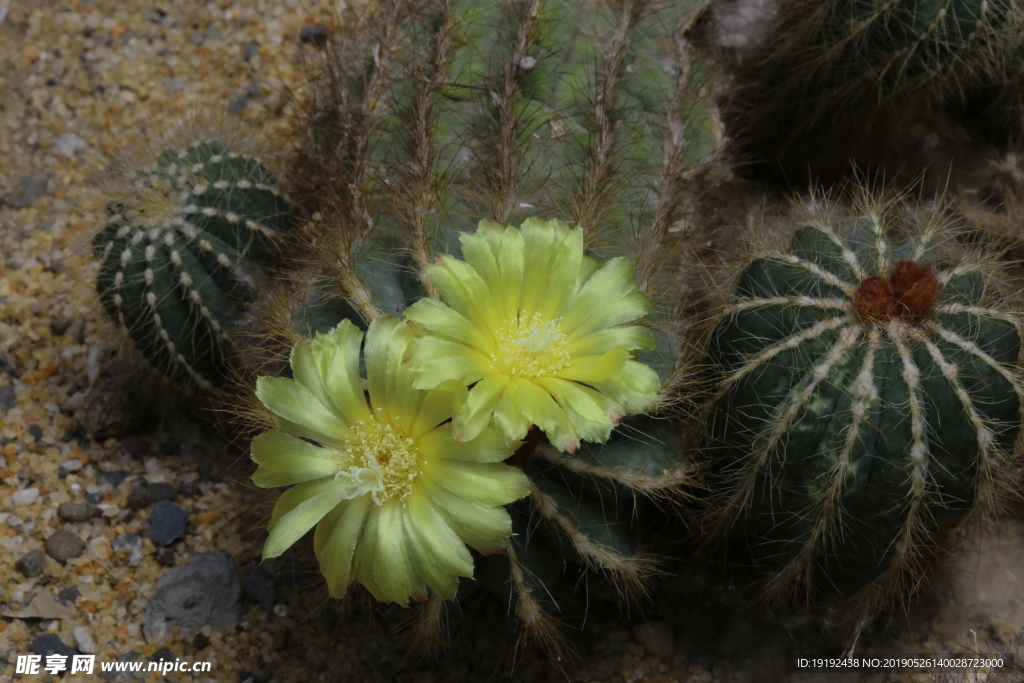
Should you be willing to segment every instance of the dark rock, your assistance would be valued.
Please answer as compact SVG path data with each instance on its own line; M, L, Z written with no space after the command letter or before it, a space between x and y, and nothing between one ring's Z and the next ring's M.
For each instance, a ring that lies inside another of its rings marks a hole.
M123 523L128 524L135 520L135 516L134 512L130 511L125 511L121 514L120 518Z
M25 554L15 562L15 569L28 578L32 578L41 575L46 567L46 555L42 549L35 549Z
M144 427L152 407L152 398L137 386L131 386L131 366L128 361L122 362L117 359L88 391L80 407L76 409L73 418L76 425L86 434L99 441L137 433Z
M256 41L253 40L246 43L243 52L243 60L247 62L249 61L258 55L260 44Z
M63 336L71 326L73 320L70 318L60 317L62 318L56 318L50 321L50 326L51 334L56 337Z
M0 388L0 412L6 413L15 407L16 403L16 390L13 384L7 384Z
M16 360L10 353L5 352L0 354L0 372L7 375L12 378L19 378L20 374L17 369Z
M57 600L62 603L74 603L81 594L79 588L76 586L72 586L65 589L57 595Z
M97 504L102 501L102 494L98 493L85 493L84 496L85 500L89 503Z
M37 441L42 438L44 434L41 428L37 423L34 423L29 426L28 431Z
M228 110L230 114L235 114L240 112L245 109L248 103L248 99L243 95L239 95L231 100L229 104Z
M90 506L84 503L68 502L59 504L57 513L60 518L71 522L87 522L91 517L91 510Z
M177 496L178 492L174 485L166 482L155 482L147 485L146 490L154 502L164 500L173 501Z
M131 473L123 470L114 470L110 471L102 471L98 476L97 480L100 485L107 484L116 489L120 486Z
M176 563L176 559L174 551L170 548L159 548L154 554L154 558L161 566L168 567L173 567Z
M198 650L205 648L209 643L209 637L200 632L195 635L192 642L193 646Z
M324 27L318 26L306 26L300 32L300 42L304 44L312 44L316 46L322 46L326 44L328 36L328 32Z
M46 552L51 557L60 562L64 562L79 557L84 551L86 547L86 543L76 535L66 530L58 530L48 538L45 544Z
M172 651L167 646L159 649L150 656L150 661L160 662L167 661L173 661L175 657Z
M24 208L29 206L45 194L48 186L48 182L46 178L41 176L32 174L24 177L20 180L11 193L5 195L4 200L9 206L16 208Z
M250 562L246 592L249 598L255 603L260 605L265 611L272 611L275 603L275 594L273 577L267 569L259 562Z
M135 673L130 671L109 671L100 675L101 678L109 683L141 683L145 680ZM130 651L116 660L118 662L136 662L144 657L139 653L134 651Z
M269 682L273 676L273 671L267 668L256 668L251 673L252 678L255 683L269 683Z
M59 441L62 443L69 443L79 437L79 433L77 429L72 429L60 437ZM59 470L59 472L64 472L58 476L66 476L69 472L63 470Z
M59 655L70 657L79 654L77 650L65 644L58 635L50 633L38 637L27 647L30 651L42 656L45 658L50 655ZM70 665L70 660L67 661L68 665Z
M200 494L200 489L197 481L192 481L188 482L183 482L180 486L179 491L182 496L187 497L193 497Z
M234 560L229 552L218 550L195 555L188 563L169 570L159 581L146 609L144 627L147 639L161 639L177 626L183 634L188 635L200 630L205 624L219 630L241 615L242 586L238 578Z
M150 523L149 538L156 544L160 546L168 546L184 536L189 515L189 512L166 500L161 500L156 503L149 519Z
M174 439L169 439L161 444L161 451L166 455L179 455L181 452L181 446L180 442Z
M126 502L127 506L133 510L140 510L152 504L153 500L147 489L140 486L134 486L127 497Z

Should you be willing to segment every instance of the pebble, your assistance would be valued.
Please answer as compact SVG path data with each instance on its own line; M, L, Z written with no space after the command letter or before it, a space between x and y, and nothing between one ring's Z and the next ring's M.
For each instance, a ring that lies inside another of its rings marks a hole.
M226 551L216 550L195 555L188 563L169 570L160 580L147 606L144 621L144 631L149 640L158 640L170 633L172 628L178 627L182 633L188 635L198 631L206 624L217 630L240 617L242 588L232 555Z
M28 207L45 194L48 186L48 182L46 178L35 174L31 174L22 178L11 192L4 197L4 201L10 206L16 208L24 208Z
M99 536L89 541L89 550L92 557L99 561L105 561L110 558L111 548L110 542L104 536Z
M112 549L118 552L135 548L139 546L141 542L138 536L129 532L128 532L117 535L111 545Z
M81 592L77 586L72 586L61 591L57 596L57 600L63 603L69 602L73 603L81 596Z
M35 549L25 554L15 562L15 569L27 578L33 578L42 574L46 567L47 562L45 552L41 549Z
M259 561L250 563L246 592L250 599L267 611L272 611L275 603L275 593L273 576Z
M174 485L166 482L155 482L147 485L146 490L154 502L165 500L171 501L176 498L178 492Z
M159 548L154 554L155 559L161 566L168 567L173 567L176 563L176 558L173 549L169 548Z
M244 48L243 55L243 60L248 62L258 55L260 44L256 40L252 40L247 42Z
M113 488L119 487L131 473L123 470L101 471L98 477L99 485L108 484Z
M29 505L35 502L39 494L39 489L34 487L17 491L11 495L11 499L13 506L22 506Z
M70 657L79 653L63 642L57 634L49 633L38 637L27 647L30 651L43 656L44 658L50 655L58 655Z
M228 109L229 113L234 114L238 113L245 109L248 104L248 101L247 97L243 95L239 95L231 100Z
M670 657L673 652L674 633L672 628L668 623L660 621L653 621L635 625L632 630L634 637L644 648L649 654L660 657Z
M322 46L326 43L328 36L327 30L321 26L307 26L300 30L300 42L304 44L312 44L318 46Z
M86 654L95 654L98 648L87 627L82 626L78 626L73 629L73 634L79 651Z
M8 13L8 8L5 4L0 4L0 27L3 23Z
M72 132L61 134L54 142L54 148L57 153L68 158L73 158L76 152L80 150L88 148L88 143L79 136Z
M15 407L16 403L16 390L13 384L7 384L0 388L0 411L6 413Z
M125 670L115 671L110 671L100 674L100 678L109 683L142 683L145 679L126 669ZM125 654L117 658L116 662L134 662L142 659L142 655L134 651L130 651Z
M41 428L38 423L34 423L28 427L29 433L38 441L43 437L43 433Z
M58 475L62 478L73 472L77 472L83 467L83 463L79 460L75 459L70 459L59 464Z
M169 78L164 81L164 86L167 91L172 92L177 92L183 90L187 84L187 79L181 76L176 76L178 77Z
M133 510L140 510L152 504L153 500L151 495L145 488L136 486L131 491L127 497L126 502L128 507Z
M60 562L64 562L79 557L87 547L85 542L75 534L65 530L58 530L48 538L45 544L46 552L54 559Z
M189 512L179 507L167 500L160 500L155 505L149 519L150 524L149 537L154 543L160 546L168 546L184 536L189 515Z
M90 520L91 516L91 510L90 506L84 503L66 502L58 505L57 513L60 518L72 522L85 522Z

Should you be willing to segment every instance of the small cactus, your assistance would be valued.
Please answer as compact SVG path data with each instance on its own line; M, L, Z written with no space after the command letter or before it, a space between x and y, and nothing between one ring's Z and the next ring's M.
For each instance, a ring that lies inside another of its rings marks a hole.
M867 146L859 154L872 155L872 136L884 135L908 119L908 107L934 108L987 84L1012 61L1022 41L1024 13L1016 0L895 0L888 2L867 2L860 0L782 0L770 39L748 72L754 88L744 106L744 123L772 149L807 151L812 144L823 148L813 152L827 159L837 145L850 144L837 129ZM846 154L834 155L844 165ZM768 151L765 158L774 159L778 154Z
M953 225L937 211L911 212L904 204L864 200L850 216L816 199L811 209L788 221L799 226L787 248L777 238L754 255L709 339L706 357L719 387L707 417L707 450L718 496L709 516L713 538L725 546L731 563L754 570L767 599L851 599L867 613L914 591L943 537L975 513L991 513L1012 482L1024 395L1018 369L1023 317L998 294L993 260L978 253L946 251Z
M93 251L99 263L97 288L104 308L144 357L164 377L192 389L207 391L225 388L230 377L235 343L233 337L244 303L253 296L253 279L274 254L276 236L288 227L289 207L269 169L257 158L233 151L217 138L182 146L164 148L148 169L139 171L131 178L130 193L108 205L109 219L93 240Z
M318 284L270 314L269 326L295 340L344 316L365 328L382 314L406 315L418 335L409 362L425 389L445 365L441 344L452 350L450 380L470 384L468 404L453 417L456 433L468 438L487 422L521 447L510 460L529 476L530 496L508 506L516 535L504 541L504 554L478 557L476 579L507 601L528 632L553 645L558 640L551 587L569 561L607 573L628 594L641 592L653 566L638 545L632 517L640 498L669 496L690 473L669 420L624 414L633 410L668 411L686 372L680 344L673 254L694 210L701 171L715 158L721 140L706 66L685 37L703 5L697 2L538 0L508 2L387 0L326 52L325 74L315 92L307 145L295 165L307 186L299 195L316 217L305 232L320 257L314 270ZM470 351L478 334L492 337L494 350L517 344L541 356L569 343L538 292L562 292L585 298L589 309L571 314L597 324L605 309L618 311L596 328L617 325L582 355L614 353L581 374L592 378L537 389L526 367L478 374ZM479 276L488 293L467 303L459 289ZM488 305L493 294L500 328L487 328L488 313L473 317L472 308ZM514 261L510 246L522 233L528 245L524 260ZM423 612L428 625L442 611L432 597ZM519 297L523 306L506 317L504 296ZM552 260L556 250L568 250L566 259ZM470 331L458 319L462 314L476 329Z

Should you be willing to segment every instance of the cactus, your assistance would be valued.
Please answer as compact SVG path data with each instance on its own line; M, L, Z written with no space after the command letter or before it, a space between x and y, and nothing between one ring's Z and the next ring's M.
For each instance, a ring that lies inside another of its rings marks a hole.
M253 280L275 252L275 237L288 226L289 207L269 169L256 157L238 153L216 138L164 149L148 169L137 172L131 180L130 193L108 205L109 219L93 240L93 251L99 263L97 287L104 309L145 358L162 376L190 388L206 391L225 388L231 375L236 331L244 303L254 295Z
M559 241L575 225L581 254L546 265L554 249L526 253L528 276L540 287L561 268L582 268L567 284L580 286L600 267L609 277L626 277L637 286L631 321L646 311L654 334L623 348L621 361L638 373L642 363L658 371L648 406L665 413L673 404L684 375L671 255L693 211L700 174L715 158L720 138L714 107L708 102L710 67L698 60L685 35L703 5L696 2L386 1L327 50L323 76L315 88L307 145L296 162L306 191L299 194L316 216L306 233L319 256L313 288L270 313L273 330L287 330L292 341L346 316L364 328L381 314L407 314L420 335L436 321L443 275L450 284L470 263L482 274L481 250L519 229L525 234L558 224ZM605 443L577 443L572 435L608 434L611 421L600 428L568 409L569 427L556 438L520 415L503 423L507 438L526 440L512 459L530 478L530 496L508 507L517 534L503 542L504 554L478 558L475 578L506 600L529 634L557 643L552 587L568 561L600 570L618 583L624 595L641 593L654 564L639 548L632 516L640 499L671 496L690 469L681 460L681 442L667 420L638 415L626 417ZM433 594L421 614L431 626L442 610ZM606 406L623 405L632 389L605 388L615 398ZM608 291L608 303L632 290ZM413 359L426 352L418 341L412 348ZM427 375L434 365L412 366Z
M1009 63L1021 43L1024 15L1016 0L894 0L890 2L870 2L862 0L834 0L820 1L786 0L781 3L772 36L748 73L755 86L744 106L744 124L753 128L758 140L773 150L764 153L768 160L792 148L803 150L813 144L822 147L814 153L846 163L844 154L835 155L836 146L851 143L843 137L855 136L857 144L866 144L867 150L853 150L858 156L877 153L871 141L908 121L908 107L934 108L986 84Z
M942 539L975 513L991 513L1013 481L1024 391L1018 371L1022 315L999 296L993 259L946 244L954 227L938 210L912 211L898 201L886 203L864 198L850 216L820 200L788 222L799 226L786 249L778 239L758 251L738 282L737 291L708 338L707 357L719 387L708 414L706 448L720 493L709 514L709 528L736 565L752 568L768 601L848 599L867 615L880 606L905 597L918 586Z

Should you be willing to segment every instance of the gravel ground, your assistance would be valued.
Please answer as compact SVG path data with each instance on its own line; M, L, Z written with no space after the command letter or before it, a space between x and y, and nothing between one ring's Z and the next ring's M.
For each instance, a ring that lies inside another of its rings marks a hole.
M102 0L35 3L3 1L0 5L0 563L0 682L14 679L16 657L34 652L95 653L97 661L174 659L211 662L209 674L171 673L165 680L228 681L635 681L706 683L713 681L838 680L835 676L790 672L787 666L796 651L843 644L820 636L819 622L771 618L748 609L730 588L682 564L658 589L661 597L643 613L618 609L605 585L594 585L587 599L572 580L565 581L565 601L588 617L572 635L577 661L554 661L535 649L517 649L506 609L480 593L469 598L451 620L451 647L436 660L407 659L394 627L402 612L355 599L343 607L326 601L316 575L295 555L259 568L260 522L272 501L249 485L244 445L230 445L208 426L188 419L165 391L157 396L128 392L139 383L92 298L87 242L101 215L109 168L124 160L125 149L159 136L175 119L203 107L222 113L243 132L260 120L287 129L286 90L301 83L301 58L316 45L301 39L303 28L325 24L335 7L311 1L177 2ZM940 566L941 581L906 616L867 630L859 644L862 652L938 653L1011 648L1024 619L1024 524L1012 518ZM900 673L846 675L849 680L904 680ZM162 680L158 674L107 676L103 681ZM96 675L67 674L62 680L98 680Z

